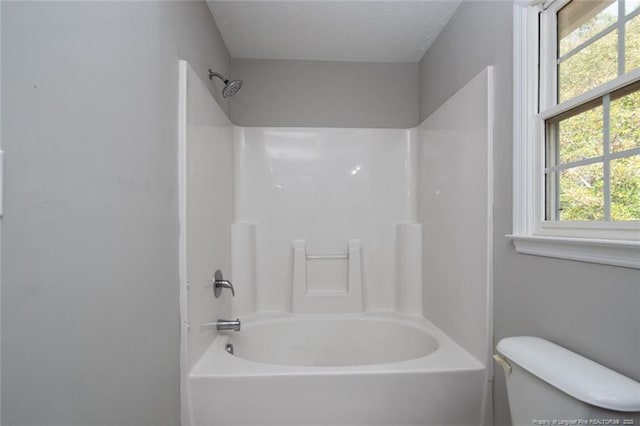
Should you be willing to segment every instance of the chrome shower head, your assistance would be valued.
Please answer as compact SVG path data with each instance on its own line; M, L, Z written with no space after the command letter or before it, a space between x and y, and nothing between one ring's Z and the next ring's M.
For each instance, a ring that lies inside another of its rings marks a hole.
M222 80L225 84L225 85L222 91L223 97L226 98L230 97L234 95L241 89L242 85L242 80L233 80L231 81L227 79L221 74L213 71L209 68L209 79L213 81L213 77L216 77Z
M230 97L234 95L241 89L242 85L243 84L241 80L236 80L228 81L229 80L225 81L225 86L223 89L223 97L225 98Z

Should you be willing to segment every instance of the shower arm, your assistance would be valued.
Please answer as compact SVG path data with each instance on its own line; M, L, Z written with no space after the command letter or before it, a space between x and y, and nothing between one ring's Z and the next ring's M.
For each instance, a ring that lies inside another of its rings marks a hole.
M209 70L209 79L213 81L213 77L216 77L220 79L226 84L228 84L229 80L225 78L222 74L215 72L210 69Z

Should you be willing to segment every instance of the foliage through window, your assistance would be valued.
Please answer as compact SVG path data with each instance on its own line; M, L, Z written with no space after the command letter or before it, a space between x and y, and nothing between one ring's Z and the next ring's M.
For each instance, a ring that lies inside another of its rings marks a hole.
M572 0L561 6L555 13L556 28L554 49L541 50L542 60L550 61L550 51L554 50L554 75L543 81L552 86L552 96L542 100L541 109L557 106L560 112L546 119L544 125L545 150L544 179L545 210L543 218L547 221L585 222L598 221L616 222L640 220L640 82L632 81L622 87L599 91L596 97L588 95L640 67L640 0ZM562 105L570 105L570 109L563 110ZM574 102L583 98L585 102Z

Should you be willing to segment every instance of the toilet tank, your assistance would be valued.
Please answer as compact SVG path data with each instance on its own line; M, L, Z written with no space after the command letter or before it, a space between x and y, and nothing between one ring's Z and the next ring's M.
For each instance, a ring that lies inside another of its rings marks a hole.
M640 383L553 343L537 337L522 336L502 339L497 346L499 354L495 358L505 369L508 397L513 425L631 425L640 426Z

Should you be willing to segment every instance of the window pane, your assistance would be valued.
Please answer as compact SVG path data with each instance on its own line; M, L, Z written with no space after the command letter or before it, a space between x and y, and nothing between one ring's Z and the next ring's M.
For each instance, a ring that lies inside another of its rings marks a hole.
M558 137L557 146L559 163L568 163L584 159L603 156L603 107L599 106L562 120L558 124Z
M616 30L607 34L607 35L560 63L558 72L559 102L565 101L581 94L601 84L611 80L617 77L617 30Z
M625 95L616 99L612 100L610 110L610 148L611 152L620 152L635 148L640 147L640 91L636 91Z
M582 0L578 1L574 0L569 3L560 10L557 15L559 47L559 56L561 57L617 21L618 7L618 2L609 0Z
M640 14L626 23L625 34L625 72L628 72L636 68L640 67Z
M634 156L613 160L611 162L611 219L619 221L634 220L640 220L640 155L634 155Z
M640 7L640 0L626 0L625 3L625 14L627 15L629 14Z
M603 171L603 163L596 163L590 165L572 168L561 171L559 182L559 196L560 200L559 213L559 217L561 221L583 221L604 220Z

